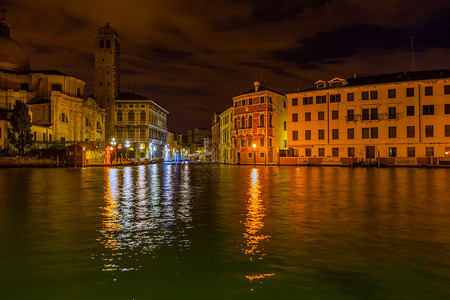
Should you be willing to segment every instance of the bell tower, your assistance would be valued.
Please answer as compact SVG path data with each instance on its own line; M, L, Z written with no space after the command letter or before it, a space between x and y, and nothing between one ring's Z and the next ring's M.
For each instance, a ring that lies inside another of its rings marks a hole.
M95 38L95 51L94 74L94 99L100 106L106 110L105 135L107 143L114 134L114 99L120 94L120 43L117 32L107 23L106 26L100 27Z

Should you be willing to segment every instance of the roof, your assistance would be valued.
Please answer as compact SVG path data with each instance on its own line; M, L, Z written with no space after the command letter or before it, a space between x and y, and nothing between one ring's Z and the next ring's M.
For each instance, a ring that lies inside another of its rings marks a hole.
M370 76L351 78L346 79L347 83L344 87L359 86L368 85L389 83L411 81L444 78L450 78L450 70L445 70L433 70L413 72L403 72L384 74ZM330 89L336 87L327 87L318 89L314 86L309 88L300 90L293 93L304 91L321 90Z
M274 90L261 85L260 85L257 92L268 91L284 96L284 94L280 92ZM253 88L245 92L239 94L235 96L235 97L247 94L251 94L256 93L255 90L254 86Z
M129 92L123 92L125 93L120 93L118 97L115 98L115 100L150 100L147 97L139 95Z
M31 105L36 104L40 104L51 103L51 100L49 99L42 99L36 98L34 99L33 99L27 102L27 104Z

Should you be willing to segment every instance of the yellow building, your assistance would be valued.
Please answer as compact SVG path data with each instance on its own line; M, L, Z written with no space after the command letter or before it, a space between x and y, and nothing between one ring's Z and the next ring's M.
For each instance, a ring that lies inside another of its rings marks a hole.
M258 82L254 82L254 88L233 98L233 110L234 124L232 133L233 139L234 159L234 163L239 164L278 164L279 150L286 148L286 99L285 95L262 86Z
M450 158L450 72L446 70L397 73L366 77L356 77L348 79L335 78L327 82L320 80L316 82L314 87L304 90L287 94L288 102L288 146L292 155L298 158L298 163L326 164L350 164L352 156L357 161L372 163L379 160L386 165L431 164L438 162L437 158L443 161Z
M60 143L66 145L71 143L87 141L98 142L104 141L104 125L105 111L91 98L85 96L85 82L79 79L55 70L30 70L30 60L28 54L21 45L10 37L10 26L4 17L0 21L0 107L2 114L0 122L0 148L7 147L8 141L7 137L8 115L17 99L29 105L33 125L31 129L34 136L34 148L45 148L54 143Z
M114 101L114 105L115 117L114 121L115 127L115 134L112 138L117 143L119 150L125 153L127 157L136 158L146 157L151 159L156 158L165 159L169 159L169 146L167 142L167 118L168 112L153 101L146 97L126 92L128 93L121 93Z
M219 143L219 162L222 163L229 164L233 163L233 156L234 158L233 152L232 141L233 119L233 112L234 108L230 107L219 115L220 121L220 131L219 136L220 134Z

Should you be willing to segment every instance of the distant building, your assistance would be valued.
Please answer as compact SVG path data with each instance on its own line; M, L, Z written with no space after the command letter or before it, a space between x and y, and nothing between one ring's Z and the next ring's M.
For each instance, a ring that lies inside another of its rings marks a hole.
M220 143L220 113L215 113L213 114L212 121L212 126L211 131L212 135L211 140L211 144L212 160L215 161L219 161L220 157L219 145Z
M268 87L261 86L259 82L254 82L254 88L233 98L233 105L234 129L232 133L233 137L234 163L241 164L273 164L278 163L279 153L279 149L286 149L286 98L283 94L267 88Z
M233 119L233 112L234 108L232 106L220 114L220 131L219 154L219 162L229 164L233 163L233 156L234 158L233 152L232 141Z
M169 146L167 142L167 119L168 111L146 97L131 93L121 93L114 101L114 105L115 117L114 121L115 127L115 135L110 138L115 140L119 149L129 157L136 157L157 158L166 159L169 152Z
M105 111L92 98L85 96L85 82L79 79L55 70L30 70L30 62L29 55L21 45L11 38L10 25L4 17L0 21L0 148L8 147L8 141L7 132L9 124L9 117L16 99L28 104L31 112L33 140L33 148L47 148L53 144L67 145L71 143L89 141L99 144L104 141Z
M187 147L188 146L190 150L190 154L194 154L196 153L203 152L203 140L206 138L211 138L211 129L197 128L188 131L188 137L187 135L188 143Z
M95 39L94 79L94 99L100 106L106 110L106 118L105 122L106 126L106 141L114 134L114 99L119 96L120 92L120 43L117 32L107 23L106 26L99 27Z
M379 157L389 164L414 164L422 162L432 162L432 157L450 158L450 70L437 70L433 71L394 73L365 77L358 77L346 79L337 78L327 81L318 80L314 87L296 92L288 93L288 145L293 156L299 156L299 162L313 162L319 164L328 162L347 163L352 158L369 162L374 161Z

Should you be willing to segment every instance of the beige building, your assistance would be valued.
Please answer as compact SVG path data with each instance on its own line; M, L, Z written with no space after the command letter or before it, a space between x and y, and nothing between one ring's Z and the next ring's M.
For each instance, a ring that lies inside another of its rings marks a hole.
M115 135L110 139L114 139L118 146L118 150L128 157L135 158L153 158L168 159L170 151L167 141L167 119L168 111L146 97L130 93L121 93L114 101L115 121Z
M233 159L234 155L233 154L232 141L233 119L233 109L235 108L231 107L226 110L220 114L220 131L219 154L219 162L222 163L229 164L233 163Z
M76 142L90 141L99 143L104 140L104 125L105 111L91 98L85 96L85 82L72 76L53 70L30 70L30 60L28 54L21 45L10 37L10 26L4 17L0 21L0 109L2 113L0 120L0 147L7 147L8 140L7 138L8 118L16 99L25 103L30 107L32 122L32 132L34 136L34 148L45 148L54 143L70 144Z
M234 155L234 163L239 164L277 164L279 156L280 149L285 149L287 140L286 133L286 97L282 94L260 85L260 82L254 82L254 88L233 98L233 125L234 130L232 130Z
M320 80L316 82L314 87L301 91L287 94L288 102L288 146L291 150L291 156L298 157L298 163L308 163L320 164L324 163L349 164L351 158L368 163L377 161L378 156L383 163L391 165L430 163L437 163L435 157L444 160L450 158L450 72L446 70L397 73L366 77L358 77L347 79L335 78L327 82Z

